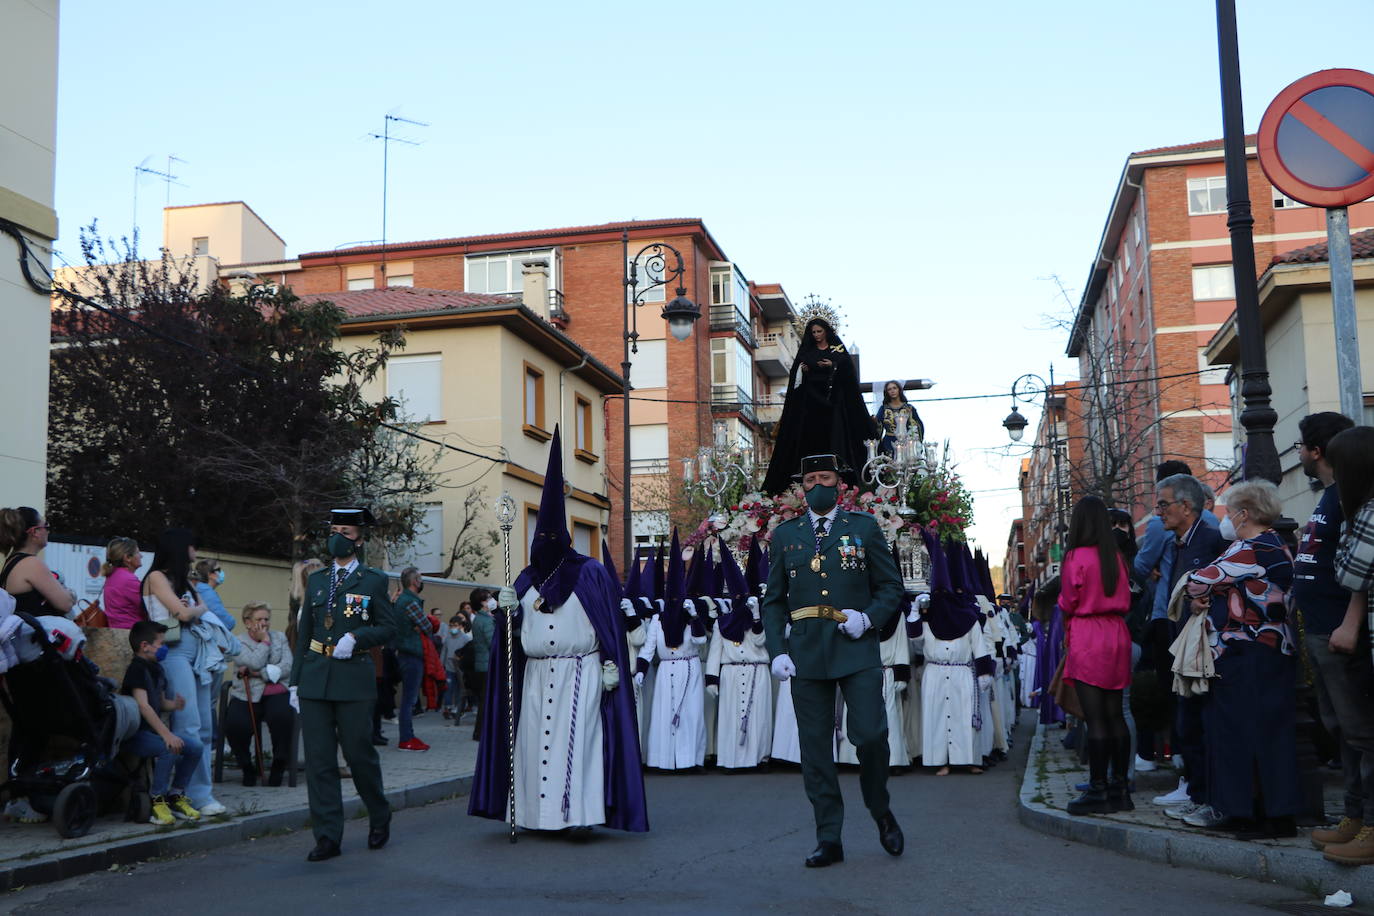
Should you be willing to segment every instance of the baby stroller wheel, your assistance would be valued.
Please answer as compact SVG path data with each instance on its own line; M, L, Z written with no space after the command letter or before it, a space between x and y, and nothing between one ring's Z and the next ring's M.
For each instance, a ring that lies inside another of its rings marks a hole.
M64 787L57 796L53 807L52 820L59 835L64 838L74 838L84 836L90 829L96 819L97 811L97 798L94 788L87 782L78 782Z

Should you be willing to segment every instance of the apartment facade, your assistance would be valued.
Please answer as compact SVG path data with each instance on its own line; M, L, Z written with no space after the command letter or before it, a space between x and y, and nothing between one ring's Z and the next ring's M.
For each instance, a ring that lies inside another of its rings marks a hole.
M0 308L4 311L6 331L0 344L0 359L11 379L23 379L22 386L7 400L0 429L0 506L30 505L42 510L46 492L50 325L48 296L26 279L22 261L36 283L43 283L51 266L51 247L59 232L54 206L59 2L53 0L6 5L0 71L11 90L0 104L0 217L6 229L0 236Z
M1200 476L1219 489L1239 460L1225 366L1211 364L1205 352L1209 342L1235 309L1222 145L1220 140L1135 152L1128 157L1108 207L1108 215L1072 325L1066 354L1079 359L1083 384L1110 386L1112 410L1094 410L1092 398L1085 399L1089 439L1110 437L1130 443L1133 478L1122 491L1139 521L1150 511L1154 464L1171 457L1187 461ZM1262 174L1252 138L1247 138L1249 192L1255 220L1254 239L1257 265L1266 265L1275 257L1325 238L1323 211L1298 204L1277 191ZM1351 226L1356 230L1374 225L1374 202L1350 208Z

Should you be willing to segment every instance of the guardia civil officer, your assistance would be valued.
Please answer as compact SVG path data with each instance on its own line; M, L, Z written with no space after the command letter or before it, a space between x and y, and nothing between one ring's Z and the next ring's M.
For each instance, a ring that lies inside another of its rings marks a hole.
M309 576L299 622L290 685L291 704L301 715L310 815L316 845L306 858L313 863L340 855L344 818L337 754L340 748L369 815L368 849L379 849L388 842L391 810L384 794L378 754L371 740L373 706L376 700L374 666L367 649L388 644L397 632L385 574L361 563L365 529L376 523L367 508L333 509L327 549L335 562Z
M872 515L837 509L840 464L834 454L803 457L800 477L809 509L807 515L781 523L772 537L771 563L762 613L773 676L790 684L797 722L804 787L814 809L818 844L805 861L806 867L824 867L844 860L841 838L843 804L833 752L836 688L842 693L849 712L847 735L857 750L863 800L876 822L882 848L894 857L903 853L904 837L890 809L887 787L889 752L878 631L896 612L904 589L891 552ZM783 636L790 621L790 636Z

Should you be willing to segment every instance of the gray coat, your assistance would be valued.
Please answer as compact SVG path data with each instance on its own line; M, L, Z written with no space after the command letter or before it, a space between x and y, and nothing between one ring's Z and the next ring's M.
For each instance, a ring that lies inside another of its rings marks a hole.
M231 660L232 665L225 675L231 682L230 691L231 697L242 701L246 698L243 678L237 676L237 667L241 666L262 673L268 664L275 665L280 669L276 682L285 685L289 680L293 658L284 633L280 631L269 631L269 643L259 643L246 635L239 640L240 650ZM250 675L248 681L252 694L252 702L256 703L261 700L264 688L268 682L263 676Z

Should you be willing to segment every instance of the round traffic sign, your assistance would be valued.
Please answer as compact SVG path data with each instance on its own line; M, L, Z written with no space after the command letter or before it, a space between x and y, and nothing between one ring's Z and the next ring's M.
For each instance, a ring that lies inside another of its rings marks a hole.
M1280 92L1265 111L1258 135L1258 154L1262 169L1274 186L1294 200L1316 207L1343 207L1374 196L1374 74L1352 69L1322 70L1299 79Z

